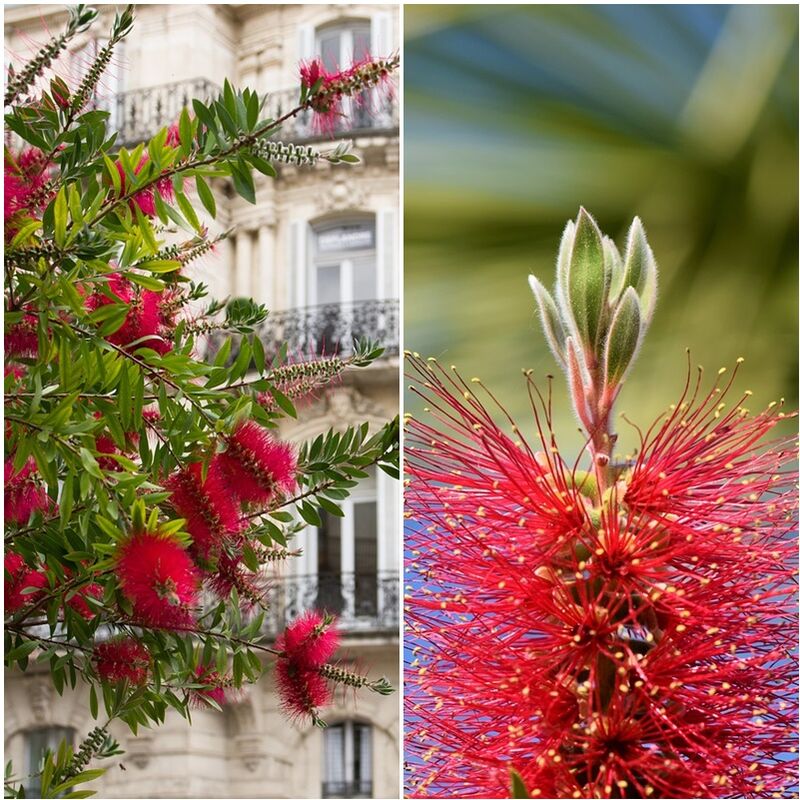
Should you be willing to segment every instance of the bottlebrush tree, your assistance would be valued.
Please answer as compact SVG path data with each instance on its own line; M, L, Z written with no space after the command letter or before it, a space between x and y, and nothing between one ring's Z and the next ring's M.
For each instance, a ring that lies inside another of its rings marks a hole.
M744 406L750 393L733 391L735 369L705 381L701 368L690 374L682 394L663 416L641 431L636 456L623 461L615 458L614 405L652 316L656 297L656 265L639 219L633 221L622 255L584 210L567 224L559 252L554 296L530 277L546 338L568 381L574 410L586 437L582 452L572 457L559 449L552 427L552 399L526 374L537 441L531 445L477 378L469 382L431 360L409 355L412 390L424 398L431 419L410 419L406 440L409 585L406 618L413 653L405 676L408 794L421 797L666 798L795 796L797 776L796 472L794 443L768 436L784 415L778 403L755 415Z
M281 163L312 167L320 161L344 165L357 161L344 144L321 151L273 140L283 122L303 112L340 113L340 98L387 86L397 58L361 61L335 80L327 74L301 84L297 105L279 119L262 118L265 97L226 84L220 96L208 104L195 100L174 124L132 150L116 149L106 113L92 108L92 97L116 47L133 26L132 6L116 16L107 42L77 87L53 75L68 40L94 22L96 11L79 5L71 11L66 29L21 69L8 71L5 124L14 142L5 149L5 592L5 665L12 670L47 664L56 690L87 683L90 709L99 724L75 751L67 745L45 756L38 779L43 797L92 795L71 789L103 772L86 768L92 759L120 752L107 727L120 719L132 728L162 722L170 706L188 719L191 705L218 706L274 665L287 711L317 723L335 685L391 692L386 679L370 679L332 662L338 641L334 619L326 615L298 619L272 646L265 643L262 620L270 599L264 568L298 554L292 543L306 524L320 525L320 511L341 515L340 502L373 465L397 476L398 420L370 435L368 424L330 432L295 447L278 439L278 421L297 414L294 403L322 390L348 370L368 365L383 352L377 342L357 341L350 356L304 357L270 342L266 348L254 331L268 311L250 300L203 302L205 287L190 280L188 266L215 246L190 199L191 188L212 218L217 212L209 181L228 180L243 198L255 203L254 171L273 178ZM20 780L7 770L6 796L24 796ZM208 334L221 346L206 360Z

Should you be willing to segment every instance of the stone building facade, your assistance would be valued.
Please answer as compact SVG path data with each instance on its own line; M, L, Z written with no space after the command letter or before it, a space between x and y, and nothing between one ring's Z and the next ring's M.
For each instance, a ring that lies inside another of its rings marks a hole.
M368 368L357 371L301 411L300 420L286 425L282 435L298 443L329 428L368 421L377 428L397 413L399 393L398 118L396 99L383 99L367 113L357 106L335 136L351 140L360 165L307 168L282 167L276 179L257 178L257 204L249 205L223 183L216 186L218 218L212 227L234 231L213 256L197 266L193 277L209 285L212 296L252 296L272 311L261 332L266 344L286 341L292 354L347 351L354 336L371 336L387 347L383 357ZM339 697L325 716L327 730L294 726L281 714L270 673L222 712L195 710L191 727L176 714L168 714L165 725L132 736L124 726L113 729L126 753L95 786L101 797L399 797L400 736L398 695L383 697L364 692ZM399 8L389 5L239 5L137 5L135 25L103 83L96 104L109 110L120 144L132 146L174 120L188 99L213 93L228 77L234 84L272 92L269 102L274 115L291 107L298 90L297 62L321 54L329 66L343 66L367 52L382 56L399 49ZM275 599L268 624L271 635L305 608L323 605L339 609L345 634L340 655L399 686L399 638L400 488L379 471L361 484L344 506L344 518L326 518L322 527L302 533L303 555L273 577ZM30 668L26 674L5 675L5 749L18 774L27 771L43 748L64 734L78 741L93 727L85 689L57 696L47 675ZM19 5L5 8L6 60L31 53L31 41L62 27L63 9L58 6ZM114 7L101 6L101 17L89 33L73 40L65 63L77 78L109 29ZM277 139L326 148L333 144L315 134L309 120L301 118L286 126Z

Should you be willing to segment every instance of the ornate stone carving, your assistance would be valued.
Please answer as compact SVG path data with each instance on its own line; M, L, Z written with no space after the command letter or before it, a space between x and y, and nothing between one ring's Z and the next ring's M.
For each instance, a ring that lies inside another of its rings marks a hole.
M55 690L47 675L31 680L27 687L30 709L37 724L42 725L49 723L52 719L52 712L54 700Z
M367 204L367 198L361 183L350 179L346 172L344 170L330 172L328 179L316 196L316 207L320 215L341 211L365 208Z

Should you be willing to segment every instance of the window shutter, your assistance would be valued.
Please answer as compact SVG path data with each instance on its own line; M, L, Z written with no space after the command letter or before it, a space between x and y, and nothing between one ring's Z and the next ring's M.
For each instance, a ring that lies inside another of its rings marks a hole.
M378 211L376 223L376 247L378 266L378 280L377 285L379 298L386 299L399 298L399 289L397 277L396 252L397 233L396 226L396 213L394 208Z
M309 24L303 24L298 27L298 61L309 59L316 57L314 36L315 32L313 26Z
M306 305L306 292L307 260L306 253L307 231L305 221L295 221L290 224L290 240L289 253L290 271L288 277L286 303L287 308L299 308Z
M371 26L371 52L374 57L384 57L388 55L395 49L393 41L392 20L391 14L387 12L379 12L372 15Z

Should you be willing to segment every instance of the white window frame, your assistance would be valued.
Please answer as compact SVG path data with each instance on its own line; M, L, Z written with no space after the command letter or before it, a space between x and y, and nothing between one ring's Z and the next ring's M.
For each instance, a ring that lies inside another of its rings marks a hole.
M369 768L369 775L370 795L364 795L355 794L346 796L358 797L373 796L374 786L373 770L375 757L374 727L370 723L357 720L348 719L334 724L326 731L339 727L343 729L344 784L349 788L354 787L355 781L354 771L355 757L355 738L354 734L355 726L359 725L369 730L370 735L369 756L370 761ZM324 749L328 746L328 736L323 737L323 784L335 783L328 779L325 769L327 763L327 754ZM340 798L346 795L335 795ZM362 777L362 782L367 782Z

